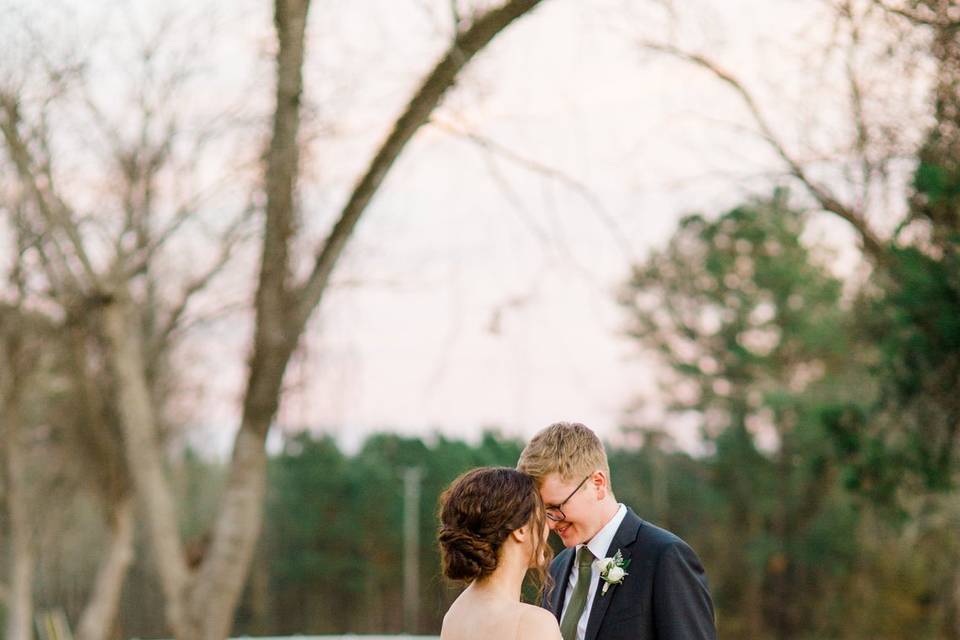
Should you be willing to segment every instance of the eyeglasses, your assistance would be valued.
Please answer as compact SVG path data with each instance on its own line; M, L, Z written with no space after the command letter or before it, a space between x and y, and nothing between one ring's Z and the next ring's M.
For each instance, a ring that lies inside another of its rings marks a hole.
M546 507L545 512L547 519L556 522L560 522L566 520L566 517L562 510L563 505L567 503L581 488L584 484L593 474L592 472L582 480L577 486L563 501L556 505Z

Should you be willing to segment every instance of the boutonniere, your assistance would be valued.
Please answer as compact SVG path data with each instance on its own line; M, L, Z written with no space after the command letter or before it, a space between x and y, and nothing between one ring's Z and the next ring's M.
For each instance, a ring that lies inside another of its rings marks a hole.
M619 548L613 557L597 560L596 563L601 578L605 583L602 588L601 596L605 595L611 585L621 584L626 576L629 575L626 570L630 563L630 558L625 561Z

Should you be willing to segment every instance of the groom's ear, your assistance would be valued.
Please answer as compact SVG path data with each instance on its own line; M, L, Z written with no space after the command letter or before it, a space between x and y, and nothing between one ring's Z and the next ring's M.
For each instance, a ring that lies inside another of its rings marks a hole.
M593 476L590 481L594 488L595 489L598 500L604 500L610 492L609 479L604 471L599 470L594 472Z

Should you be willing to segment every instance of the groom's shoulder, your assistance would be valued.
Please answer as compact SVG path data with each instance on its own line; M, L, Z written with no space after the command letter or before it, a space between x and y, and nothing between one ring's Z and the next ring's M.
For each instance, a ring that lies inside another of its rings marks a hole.
M551 563L551 567L561 565L569 558L570 554L575 553L575 547L571 548L566 548L562 549L559 553L557 553Z
M575 553L575 547L573 548L565 548L555 555L550 564L549 570L552 572L559 570L568 560L571 553Z
M637 542L645 547L648 551L653 550L662 552L674 547L689 548L689 546L682 538L670 531L644 520L641 523L638 533Z

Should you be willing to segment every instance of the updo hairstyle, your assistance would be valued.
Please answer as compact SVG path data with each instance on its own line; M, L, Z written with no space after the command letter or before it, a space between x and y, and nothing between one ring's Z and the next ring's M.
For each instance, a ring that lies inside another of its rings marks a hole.
M546 569L553 554L544 536L545 510L534 479L528 475L508 467L483 467L469 471L455 480L440 497L440 526L438 538L441 553L443 573L449 579L468 583L489 576L497 567L500 549L510 533L528 524L534 543L533 552L536 563L534 569L541 588L546 580Z

